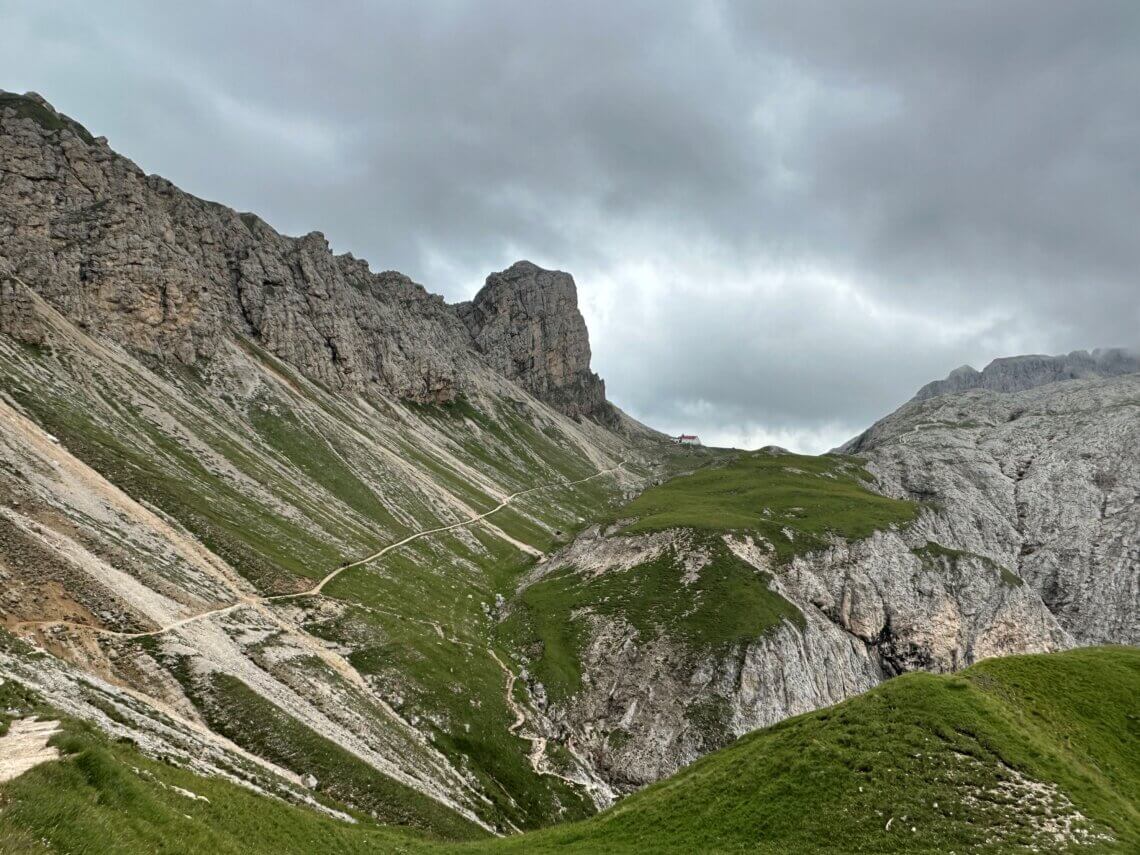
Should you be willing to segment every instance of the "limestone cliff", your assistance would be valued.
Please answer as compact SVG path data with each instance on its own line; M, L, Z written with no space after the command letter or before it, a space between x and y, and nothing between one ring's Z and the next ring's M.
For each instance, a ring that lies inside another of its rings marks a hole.
M902 671L953 671L988 657L1063 649L1076 644L1140 644L1140 374L1043 384L1008 394L976 389L911 402L841 449L864 460L878 491L918 503L915 521L849 542L835 537L829 546L777 564L762 540L725 532L732 550L769 577L771 589L800 610L802 623L785 620L759 638L713 651L696 648L680 633L645 634L606 606L580 617L582 687L572 696L546 705L549 734L582 747L601 773L620 791L653 781L751 729L843 699ZM547 564L544 573L575 572L585 581L651 566L664 549L661 535L622 536L591 529ZM682 530L670 536L694 592L710 565Z
M871 458L871 467L888 491L928 501L934 510L922 519L930 539L986 557L1026 582L1079 643L1140 643L1140 456L1140 373L1051 384L1007 394L975 390L908 404L847 445L846 450Z
M41 336L25 304L29 288L81 328L146 353L172 355L187 365L214 355L223 340L246 336L331 389L361 391L372 387L418 402L447 402L476 385L472 376L489 367L570 415L616 416L605 400L604 383L589 370L589 344L572 277L523 262L490 277L473 302L455 308L398 272L371 273L367 263L348 254L334 255L319 231L297 238L280 235L258 217L189 195L159 176L150 176L35 95L0 94L0 284L4 297L0 329L32 344Z
M576 287L572 277L565 272L544 270L529 262L520 261L504 271L491 274L473 300L457 307L479 350L497 371L520 383L524 388L572 416L599 415L605 404L604 382L590 370L590 348L586 324L578 308Z

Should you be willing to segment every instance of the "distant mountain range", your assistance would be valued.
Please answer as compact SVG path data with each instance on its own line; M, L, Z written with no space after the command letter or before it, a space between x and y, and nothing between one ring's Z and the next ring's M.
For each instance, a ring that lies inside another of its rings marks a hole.
M1069 380L1105 378L1140 372L1140 353L1122 348L1108 348L1089 351L1079 350L1057 356L1027 355L995 359L980 372L968 365L959 366L944 379L926 384L916 394L914 400L924 400L935 396L974 389L984 389L997 392L1018 392L1047 384Z

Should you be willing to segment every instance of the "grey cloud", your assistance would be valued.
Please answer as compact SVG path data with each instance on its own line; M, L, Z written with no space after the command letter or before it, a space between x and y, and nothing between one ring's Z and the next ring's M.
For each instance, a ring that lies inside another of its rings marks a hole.
M616 400L653 423L686 425L727 438L778 435L817 449L830 434L857 429L953 366L1015 352L1138 343L1140 322L1135 200L1140 197L1140 110L1132 90L1140 74L1140 9L1130 2L890 3L469 3L261 3L1 3L0 87L37 90L144 166L201 195L257 212L285 232L323 230L335 247L409 274L452 299L468 298L488 272L521 257L574 272L591 327L598 367Z

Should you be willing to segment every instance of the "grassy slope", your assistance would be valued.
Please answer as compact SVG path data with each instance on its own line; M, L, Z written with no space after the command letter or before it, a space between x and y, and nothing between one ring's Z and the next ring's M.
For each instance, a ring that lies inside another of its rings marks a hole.
M671 466L704 462L704 466L649 489L611 515L611 521L624 521L623 534L637 534L672 529L693 530L681 547L624 572L609 572L587 578L569 569L547 577L521 591L501 632L514 646L531 651L534 673L555 701L571 696L581 686L580 649L586 638L585 613L624 618L644 642L665 634L693 651L723 650L756 638L787 621L801 626L804 618L795 606L769 588L769 577L730 552L719 535L729 532L759 536L773 546L777 563L826 545L831 535L854 539L866 537L876 530L910 522L917 506L871 492L866 485L870 478L857 459L831 455L816 457L758 451L728 456L711 451L700 457L678 455ZM685 582L685 556L696 548L711 558L695 582Z
M0 853L67 852L76 855L133 855L137 853L229 853L396 852L425 838L412 832L373 825L366 820L354 825L302 809L215 778L205 778L144 757L128 744L109 741L81 723L66 721L64 732L52 739L67 759L42 765L0 787ZM175 786L208 800L193 799L174 790Z
M841 705L794 718L747 736L726 749L703 758L674 777L646 789L594 819L507 842L504 848L522 851L599 851L920 852L1011 851L1034 838L1032 830L1044 817L1020 812L1017 805L987 800L983 790L1010 776L1011 768L1040 781L1054 782L1090 820L1092 831L1112 834L1117 840L1078 847L1080 851L1136 851L1140 843L1140 815L1134 800L1140 789L1140 724L1135 701L1140 695L1140 651L1126 648L1100 648L1053 655L1014 657L983 662L956 676L905 675ZM975 806L962 801L971 794L980 798Z
M800 716L749 735L592 819L504 840L451 844L364 823L350 826L140 757L129 745L112 744L75 723L57 740L70 758L38 767L0 788L0 851L24 852L42 838L50 849L80 853L144 851L293 852L419 851L480 852L644 852L745 851L780 853L847 852L1017 852L1036 839L1041 851L1060 851L1034 836L1046 817L986 793L1015 772L1057 786L1087 818L1089 834L1111 836L1074 849L1083 852L1131 852L1140 847L1140 816L1133 795L1140 790L1140 723L1134 699L1140 695L1140 651L1129 648L1096 648L1057 654L987 660L955 676L906 675L835 707ZM192 801L156 783L155 778L208 797L210 802Z
M406 533L451 522L376 448L383 446L478 511L495 507L501 493L587 477L596 470L555 424L537 424L510 401L459 401L443 407L368 405L334 396L250 344L248 375L261 380L256 397L239 402L219 393L207 376L216 366L193 371L150 360L146 366L99 370L82 351L8 347L0 349L5 391L65 446L131 495L161 508L266 593L296 591L346 560L369 553ZM346 655L364 674L381 674L383 696L419 722L438 747L481 782L492 803L485 812L489 821L526 827L588 815L594 809L583 795L554 778L534 775L527 760L528 743L505 732L513 718L504 699L505 676L489 654L493 626L481 605L510 594L533 560L483 526L419 541L340 576L326 593L361 608L340 621L309 629L346 648ZM492 519L510 535L546 551L565 541L588 519L606 513L615 491L612 480L601 478L568 488L555 486L524 498ZM218 470L230 465L263 489L255 493ZM491 493L444 452L480 472L498 491ZM242 724L222 708L215 717L219 729ZM299 754L294 765L302 773L313 760ZM443 642L435 626L441 626L456 643ZM420 824L431 827L436 820L428 811Z
M917 514L915 504L875 494L865 486L871 479L858 459L836 455L811 456L760 451L742 453L721 467L707 467L647 490L619 512L618 516L637 518L623 531L637 533L676 528L693 528L718 532L735 531L761 534L775 547L779 560L826 546L829 534L855 540L866 537L876 530L910 521ZM784 532L785 527L794 533L791 541Z

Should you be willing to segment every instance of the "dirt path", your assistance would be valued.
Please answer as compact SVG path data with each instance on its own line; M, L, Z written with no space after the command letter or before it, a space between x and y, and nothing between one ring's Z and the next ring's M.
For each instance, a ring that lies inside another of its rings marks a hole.
M553 487L566 487L576 485L622 469L626 461L623 461L616 466L609 469L599 471L587 477L573 481L555 482L526 489L509 495L498 505L490 510L456 523L415 533L364 558L338 568L327 575L312 589L295 594L281 595L265 598L267 600L276 600L302 596L320 594L325 586L345 571L367 564L400 547L420 538L456 529L474 524L502 510L518 497Z
M34 717L10 721L8 732L0 740L0 783L11 780L42 763L58 759L59 755L58 749L47 745L49 739L59 731L59 721L39 721Z
M572 783L569 779L555 773L544 771L540 766L545 757L546 738L541 736L531 736L520 732L526 721L526 716L522 708L514 698L513 691L518 679L517 674L505 664L492 648L488 648L488 652L504 673L506 677L505 700L509 708L516 718L514 722L508 727L508 731L531 743L532 747L528 757L533 770L537 774L549 774Z
M262 597L244 597L237 602L186 617L154 630L138 632L124 632L67 621L52 620L44 621L25 621L14 624L16 630L56 627L64 627L92 632L102 635L127 639L136 639L161 635L196 621L231 612L244 606L252 606L284 600L321 595L324 588L341 574L347 571L367 564L415 540L475 524L504 509L519 497L554 487L570 487L621 470L627 461L623 460L615 466L578 480L553 482L522 490L509 495L495 507L485 512L455 523L414 533L359 560L339 567L330 572L310 589L295 593Z
M515 721L508 727L509 732L531 743L531 749L527 757L534 773L556 778L576 787L587 786L581 781L577 781L545 767L547 740L544 736L533 736L520 731L526 723L526 716L522 708L514 698L513 693L518 677L501 659L492 648L488 648L488 652L504 673L506 677L505 699L509 708L516 717Z

